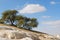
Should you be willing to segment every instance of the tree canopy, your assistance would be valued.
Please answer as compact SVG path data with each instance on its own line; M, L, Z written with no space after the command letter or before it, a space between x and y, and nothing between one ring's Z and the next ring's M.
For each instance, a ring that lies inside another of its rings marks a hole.
M2 13L2 19L7 22L11 24L11 25L15 25L12 23L14 23L16 15L18 12L15 10L8 10Z
M18 11L14 10L6 10L8 11L4 11L2 14L2 18L0 18L4 21L3 22L9 23L11 25L15 25L20 28L20 27L31 30L32 28L37 27L38 23L36 18L31 18L25 17L21 15L17 15L18 13Z

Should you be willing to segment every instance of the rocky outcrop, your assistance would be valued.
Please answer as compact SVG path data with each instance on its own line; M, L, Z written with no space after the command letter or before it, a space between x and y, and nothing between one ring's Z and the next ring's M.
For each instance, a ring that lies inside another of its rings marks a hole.
M49 35L45 33L33 31L26 30L24 29L20 29L12 27L4 26L0 26L0 40L60 40L60 39L57 38L51 35Z

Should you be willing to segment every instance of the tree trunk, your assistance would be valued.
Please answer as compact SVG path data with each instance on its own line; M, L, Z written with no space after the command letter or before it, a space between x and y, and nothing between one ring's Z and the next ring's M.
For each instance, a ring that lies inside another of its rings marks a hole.
M12 20L10 18L11 26L13 26L14 25Z

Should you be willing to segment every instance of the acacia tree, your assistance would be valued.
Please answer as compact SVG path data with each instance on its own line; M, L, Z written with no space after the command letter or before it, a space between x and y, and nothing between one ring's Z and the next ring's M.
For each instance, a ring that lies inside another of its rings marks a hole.
M17 27L24 27L22 25L25 23L24 18L23 16L19 15L16 16L16 21L17 25L16 23Z
M23 27L23 28L31 30L32 28L37 27L38 23L36 18L29 18L21 16L19 16L17 17L18 21L18 27Z
M4 22L4 20L0 19L0 23L3 24Z
M31 30L33 28L37 27L38 23L36 18L29 18L31 19L27 22L26 27L27 29Z
M11 24L12 25L14 25L15 18L17 13L19 13L15 10L8 10L2 13L2 19Z
M25 17L21 15L17 15L18 12L15 10L8 10L2 13L2 19L3 21L11 24L11 25L15 25L19 27L20 27L31 30L32 28L37 27L38 23L36 18L31 18Z

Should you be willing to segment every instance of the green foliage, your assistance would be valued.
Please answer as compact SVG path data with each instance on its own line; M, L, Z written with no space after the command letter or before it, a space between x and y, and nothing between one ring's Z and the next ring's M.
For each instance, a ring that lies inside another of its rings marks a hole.
M18 22L19 26L30 30L35 27L37 27L38 23L36 17L34 20L32 17L32 19L25 17L24 18L19 20Z
M38 23L36 18L28 18L21 15L17 15L18 12L15 10L8 10L2 13L2 20L5 20L2 22L4 22L8 23L12 25L17 25L15 26L20 27L31 30L32 28L37 27Z
M8 10L2 13L2 16L3 14L2 19L5 20L7 22L11 23L11 25L15 25L12 23L14 23L17 11L15 10Z
M4 20L0 19L0 23L3 24L4 24Z

